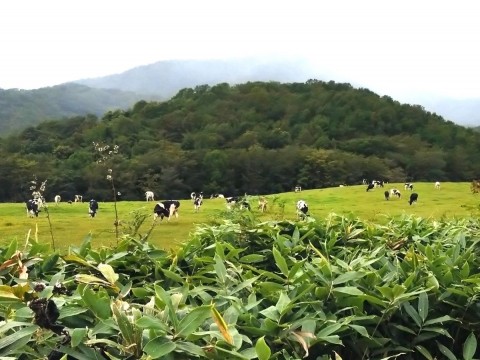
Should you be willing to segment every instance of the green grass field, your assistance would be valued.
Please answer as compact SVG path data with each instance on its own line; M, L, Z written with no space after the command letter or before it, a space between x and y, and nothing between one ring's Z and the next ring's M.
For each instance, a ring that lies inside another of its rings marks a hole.
M433 183L415 183L415 190L419 195L418 202L410 206L408 202L410 191L405 191L402 184L386 184L384 188L379 188L366 192L364 185L344 187L305 190L300 193L287 193L266 195L269 202L267 212L262 215L257 209L257 196L250 196L253 213L261 220L296 219L295 204L297 200L302 199L308 202L311 216L318 218L326 217L331 213L342 215L349 214L365 219L381 223L388 216L411 214L421 217L434 219L472 216L478 216L480 197L471 193L469 183L463 183L443 183L440 190L434 189ZM96 218L92 219L88 217L88 203L81 203L72 204L62 203L57 206L53 203L49 203L50 222L53 228L51 233L45 211L41 212L38 218L27 218L24 203L8 203L0 204L0 245L5 245L15 239L20 242L25 240L30 232L30 237L38 236L38 240L43 243L51 243L52 232L57 249L65 250L71 245L79 245L85 237L91 234L93 247L110 246L115 245L114 207L113 203L99 203L100 208ZM205 199L202 207L199 213L195 213L190 199L180 199L179 219L173 218L170 222L157 220L150 238L151 243L161 247L174 247L186 240L196 225L219 219L225 215L226 207L224 199ZM120 222L125 225L133 220L133 212L142 212L148 214L148 218L140 229L140 233L146 233L153 223L153 211L154 203L142 201L134 202L118 202L117 206ZM384 197L384 191L395 187L403 193L400 199L392 198L387 202Z

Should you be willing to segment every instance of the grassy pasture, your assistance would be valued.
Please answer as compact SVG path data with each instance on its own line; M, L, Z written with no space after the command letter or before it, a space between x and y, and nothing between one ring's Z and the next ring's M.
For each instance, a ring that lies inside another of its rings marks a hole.
M286 219L296 219L295 204L300 198L308 202L311 216L319 218L328 216L331 212L341 215L352 214L357 217L381 223L389 216L412 214L420 217L437 219L472 216L478 216L480 198L470 192L470 183L442 183L440 190L434 188L434 183L415 183L415 190L419 195L418 202L410 206L408 202L410 191L404 190L403 184L386 184L384 188L379 188L366 192L366 186L361 185L345 187L305 190L300 193L271 194L266 196L269 202L267 212L263 214L256 210L257 196L250 197L253 213L261 220ZM140 229L140 233L145 233L153 226L150 242L161 247L173 247L183 242L194 229L196 225L220 219L226 215L225 199L206 199L199 213L195 213L190 199L180 199L179 219L174 219L169 222L165 220L153 224L153 202L138 201L117 203L119 218L124 225L133 220L133 211L148 214L148 218ZM100 208L96 218L92 219L88 217L88 203L76 204L61 203L58 207L52 203L48 205L53 234L57 248L64 250L70 245L79 245L87 234L92 234L94 247L115 245L114 219L115 221L114 203L99 203ZM15 239L19 242L25 240L30 230L30 237L34 237L37 231L39 241L43 243L51 243L51 238L48 220L43 210L37 218L27 218L24 203L0 203L0 245L4 245ZM400 199L392 198L387 202L384 197L384 191L392 188L398 188L403 195Z

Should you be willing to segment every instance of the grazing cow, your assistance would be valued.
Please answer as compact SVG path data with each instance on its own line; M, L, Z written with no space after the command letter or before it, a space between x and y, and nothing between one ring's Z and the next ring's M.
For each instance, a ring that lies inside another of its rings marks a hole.
M397 196L399 199L401 196L401 194L399 190L397 189L390 189L390 196Z
M412 205L412 203L417 202L418 198L418 194L417 193L413 193L410 195L409 204Z
M390 192L388 191L386 191L384 192L385 200L389 200L390 194Z
M368 180L364 178L362 181L363 186L364 185L367 185L368 184Z
M75 195L74 201L75 203L79 202L82 203L83 201L83 196L81 195Z
M239 208L242 209L251 210L250 204L248 202L245 198L246 197L239 196L235 196L233 197L227 197L225 198L227 206L227 209L231 209L238 204Z
M308 215L308 204L303 200L299 200L296 204L297 214L299 218L303 219L307 217Z
M26 202L27 216L32 217L38 217L38 214L40 211L38 204L39 203L35 200L37 199L31 199Z
M267 206L268 202L266 198L266 197L263 196L259 198L258 203L258 208L261 212L265 212L267 210Z
M97 201L93 199L91 199L89 203L89 214L91 218L94 218L98 210L99 206Z
M224 195L222 194L214 193L216 194L212 194L210 197L211 199L218 198L224 198Z
M434 183L436 184L434 185L435 187L435 189L440 189L440 182L438 181Z
M164 217L167 217L168 222L172 216L175 215L178 220L178 209L180 205L180 202L176 200L168 200L157 203L154 208L154 220L156 220L158 216L159 217L160 217L162 221Z
M374 189L375 185L372 183L368 184L368 185L366 189L367 192L372 189Z
M195 202L195 199L198 198L202 199L203 201L203 192L195 193L197 192L192 192L191 195L192 202Z
M384 187L384 182L382 181L373 180L372 183L374 186L375 187Z
M302 190L301 186L297 186L299 185L296 186L294 191L297 193L297 192L301 192Z
M55 195L54 200L56 205L58 205L61 201L61 196L59 195Z
M146 200L147 202L151 200L152 201L154 201L154 195L153 191L146 191L145 194Z
M201 206L203 203L203 196L196 196L193 200L194 208L195 212L197 212L199 211Z
M413 187L414 187L413 183L405 183L405 190L408 190L413 191Z

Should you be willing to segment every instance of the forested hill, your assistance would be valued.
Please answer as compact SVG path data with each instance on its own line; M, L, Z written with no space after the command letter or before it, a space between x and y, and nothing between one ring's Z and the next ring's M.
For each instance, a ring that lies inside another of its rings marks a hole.
M147 96L136 93L113 89L98 89L78 84L71 83L33 90L10 89L6 90L0 89L0 134L10 134L46 120L57 119L79 115L92 114L100 116L107 111L117 109L127 109L141 99L157 99L158 97Z
M305 83L252 82L234 86L223 84L184 89L170 100L163 103L140 101L127 111L119 110L108 112L99 119L92 115L48 122L27 129L20 134L2 139L0 146L0 201L19 201L28 196L29 182L34 175L40 180L48 179L47 199L58 192L65 199L81 194L101 200L112 200L111 189L104 164L112 169L114 182L123 199L142 199L145 190L153 190L160 199L188 197L191 191L202 191L206 194L220 192L227 195L250 194L269 194L292 190L297 184L305 188L318 188L343 184L360 184L363 178L396 181L466 181L480 177L480 133L444 120L418 106L402 104L386 96L381 97L366 89L356 89L348 84L311 80ZM99 154L94 150L92 142L119 147L119 153L105 163L96 163Z

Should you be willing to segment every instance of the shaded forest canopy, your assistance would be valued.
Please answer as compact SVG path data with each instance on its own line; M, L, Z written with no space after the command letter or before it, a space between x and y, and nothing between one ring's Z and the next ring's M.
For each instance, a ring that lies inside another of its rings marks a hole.
M468 181L480 176L480 133L453 123L416 105L402 104L387 96L380 96L367 89L355 89L350 84L310 80L304 83L251 82L233 86L224 83L213 86L206 85L183 89L167 102L138 101L130 110L109 111L99 118L95 115L79 116L56 121L49 121L26 129L18 135L2 138L0 144L0 201L22 201L29 196L29 182L34 175L41 181L48 179L46 193L48 201L57 193L70 200L76 193L102 200L112 200L111 188L106 178L105 164L98 164L93 142L119 146L119 152L107 166L113 170L115 184L123 199L142 199L146 190L153 190L159 199L188 198L191 191L231 194L267 194L290 191L298 184L305 188L319 188L332 186L360 184L363 178L387 180L391 182L416 181Z

